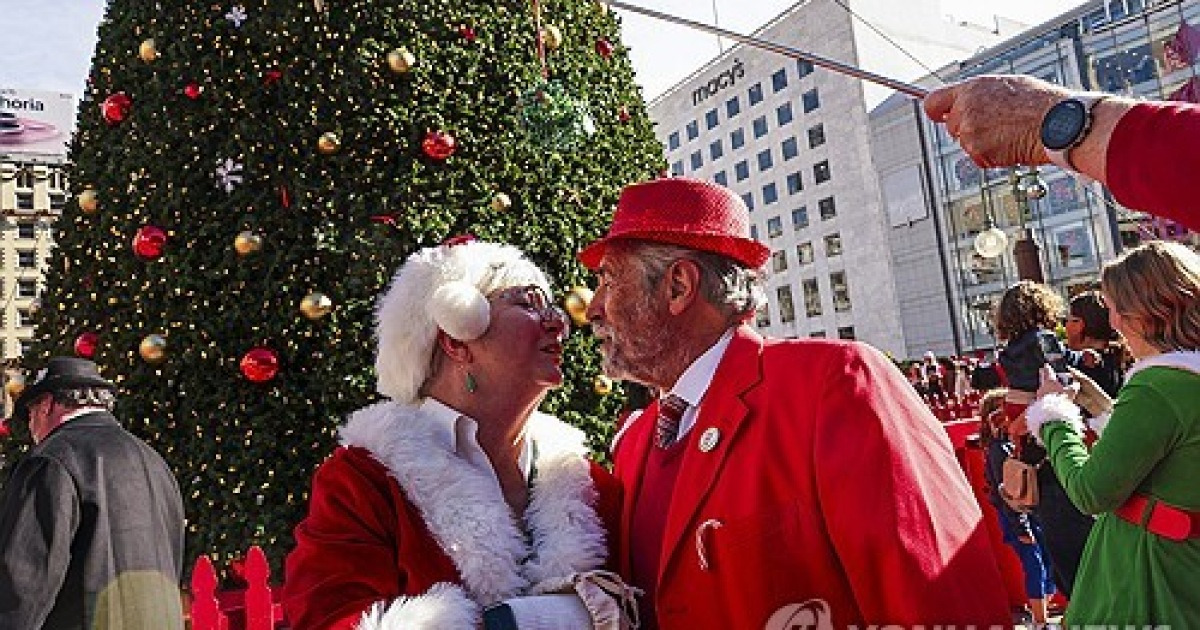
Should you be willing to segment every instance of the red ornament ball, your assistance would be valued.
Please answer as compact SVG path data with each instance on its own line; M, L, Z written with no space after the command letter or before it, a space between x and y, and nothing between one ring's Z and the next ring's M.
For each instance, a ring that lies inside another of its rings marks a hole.
M422 149L425 154L433 159L441 161L446 159L455 153L457 147L457 143L455 139L451 134L440 131L430 131L426 135L422 143Z
M263 383L271 380L277 375L279 368L278 356L273 350L263 347L257 347L247 352L240 361L240 369L245 378L256 383Z
M626 106L621 106L618 112L618 118L621 123L627 123L631 118L631 114Z
M126 118L132 105L132 101L130 97L122 92L118 92L109 96L101 103L100 107L102 115L106 122L112 125L119 123Z
M193 82L186 85L183 91L184 95L193 100L199 99L203 90L199 84Z
M475 29L469 25L463 25L459 27L459 33L465 40L469 42L473 42L476 40L477 36Z
M99 337L97 333L88 331L80 334L76 339L74 343L74 349L76 354L83 358L91 359L94 355L98 345Z
M133 249L136 255L147 260L153 260L159 258L163 253L167 239L167 235L165 231L158 227L151 225L147 225L139 228L133 240Z
M604 38L598 38L595 43L595 51L604 58L607 59L611 58L614 51L614 46L610 41Z

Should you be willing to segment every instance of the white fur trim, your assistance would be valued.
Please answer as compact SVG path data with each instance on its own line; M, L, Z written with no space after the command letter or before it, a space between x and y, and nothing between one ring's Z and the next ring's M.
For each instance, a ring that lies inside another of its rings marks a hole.
M433 585L424 595L397 598L390 603L378 602L364 613L357 626L357 630L439 630L453 628L475 628L480 624L482 608L470 599L462 588L453 584L441 582Z
M1126 383L1135 374L1141 370L1153 367L1165 367L1189 371L1200 375L1200 351L1171 351L1137 361L1126 374Z
M1030 405L1025 412L1027 426L1029 431L1040 444L1042 442L1040 431L1045 423L1057 421L1072 421L1081 427L1081 413L1078 407L1066 395L1056 393L1043 396Z
M1102 436L1103 433L1111 417L1111 413L1105 413L1087 420L1086 423L1098 436Z
M429 313L439 328L456 340L469 341L479 338L486 332L490 322L490 307L486 297L473 285L464 281L452 281L443 285L436 290L427 306Z
M461 281L474 286L479 293L486 294L497 289L534 283L550 293L549 283L544 274L517 249L507 245L475 241L459 245L429 247L411 254L395 275L387 291L380 297L376 311L376 334L378 342L376 361L377 388L380 393L400 403L416 402L419 389L427 377L439 325L430 308L435 293L447 283ZM478 302L470 301L470 308L478 310ZM446 314L446 321L458 320Z
M591 479L583 433L546 414L535 413L527 425L527 435L536 443L535 480L525 517L532 542L527 542L492 476L468 465L456 455L438 446L432 435L432 425L415 406L384 402L357 411L340 431L343 445L366 448L386 467L421 514L435 540L455 564L469 597L483 606L532 592L538 584L560 581L575 573L602 567L607 557L606 533L595 507L597 492Z

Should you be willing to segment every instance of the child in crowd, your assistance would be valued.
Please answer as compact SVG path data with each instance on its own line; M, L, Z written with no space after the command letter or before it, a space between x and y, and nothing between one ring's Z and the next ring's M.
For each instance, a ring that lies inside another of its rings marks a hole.
M1022 280L1005 291L994 312L994 327L998 338L1006 342L999 355L999 364L1007 381L1008 393L1004 401L1004 411L1010 420L1020 415L1033 400L1039 385L1039 371L1044 364L1050 363L1058 373L1067 374L1067 349L1053 332L1064 312L1063 301L1054 291L1045 285L1027 280Z

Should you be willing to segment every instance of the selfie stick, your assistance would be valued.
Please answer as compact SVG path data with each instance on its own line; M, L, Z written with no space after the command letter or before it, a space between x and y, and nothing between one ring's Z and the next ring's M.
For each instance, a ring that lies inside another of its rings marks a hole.
M808 61L817 66L891 88L908 95L921 99L927 95L927 89L880 75L843 63L777 43L741 34L714 26L626 3L620 0L599 0L607 5L656 19L682 25L730 39L751 46L781 54L796 59Z

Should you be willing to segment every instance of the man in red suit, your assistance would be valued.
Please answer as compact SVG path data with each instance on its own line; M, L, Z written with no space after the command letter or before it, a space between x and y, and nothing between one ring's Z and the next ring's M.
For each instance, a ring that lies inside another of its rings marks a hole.
M769 251L748 236L748 211L737 195L722 187L695 179L669 178L633 185L623 190L609 234L581 251L580 260L600 277L588 313L609 375L646 384L659 392L659 401L625 424L614 445L615 472L625 489L619 564L643 591L642 626L666 630L785 628L802 618L813 627L920 623L1012 625L1004 587L987 539L979 508L954 457L947 436L896 368L878 351L862 343L828 340L765 340L745 323L762 303L761 270Z

